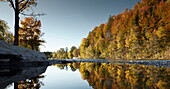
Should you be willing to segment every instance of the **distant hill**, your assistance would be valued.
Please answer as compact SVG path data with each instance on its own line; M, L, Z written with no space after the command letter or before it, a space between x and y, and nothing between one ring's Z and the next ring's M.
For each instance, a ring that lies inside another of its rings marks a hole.
M84 59L96 59L100 58L107 59L146 59L170 59L170 54L166 53L168 52L166 51L170 49L170 0L142 0L142 2L137 3L134 7L134 8L129 10L127 9L124 10L123 13L113 16L110 17L108 22L105 24L101 24L99 27L95 27L89 34L87 38L83 38L82 42L80 46L80 57Z

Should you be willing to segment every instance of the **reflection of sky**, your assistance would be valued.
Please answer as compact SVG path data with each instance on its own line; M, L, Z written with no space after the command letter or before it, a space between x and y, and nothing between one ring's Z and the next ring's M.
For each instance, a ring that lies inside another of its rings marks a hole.
M41 75L45 75L45 78L41 78L40 81L42 81L44 85L45 86L41 86L40 89L92 89L91 85L90 87L87 81L82 79L82 77L78 69L77 70L73 72L73 70L72 72L70 68L68 65L68 69L67 72L64 68L64 70L60 70L57 66L49 66L46 71L46 72ZM6 89L12 89L14 88L14 84L11 84L13 85Z
M90 87L87 81L83 80L81 75L79 71L79 70L74 71L76 72L71 71L70 67L67 71L65 70L60 70L58 67L54 66L49 66L44 74L41 75L45 75L45 78L39 80L41 81L45 84L44 85L43 87L42 85L40 89L92 89L91 85Z
M14 89L14 84L12 82L12 84L7 86L6 89Z
M45 34L45 36L44 37L47 43L45 44L46 48L42 47L41 51L47 51L47 50L51 51L55 51L61 48L69 47L74 46L78 47L80 44L83 37L87 37L88 33L93 30L95 26L99 26L101 23L105 23L107 22L110 15L117 15L118 13L122 13L125 8L129 8L129 9L133 8L133 5L137 3L137 2L142 0L37 0L39 5L35 8L35 12L43 12L48 14L39 18L42 22L42 30ZM13 32L14 18L14 14L12 8L9 7L8 3L0 2L0 19L2 19L8 22L11 29L9 30ZM23 17L20 18L23 19Z

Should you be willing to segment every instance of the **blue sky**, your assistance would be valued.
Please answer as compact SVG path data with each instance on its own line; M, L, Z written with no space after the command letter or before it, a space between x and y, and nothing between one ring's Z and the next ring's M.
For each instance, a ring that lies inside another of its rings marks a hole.
M123 12L124 9L127 8L131 9L136 3L142 1L140 0L36 0L38 1L38 5L35 9L34 7L35 12L42 12L48 14L37 18L41 20L42 24L42 29L41 29L45 34L45 36L43 37L46 41L46 43L44 43L44 46L41 46L41 51L56 51L60 48L64 48L67 47L70 49L71 45L72 46L80 47L78 46L80 45L82 38L88 37L87 36L90 30L91 32L95 26L99 26L101 23L105 23L107 22L110 15L116 15ZM9 31L13 32L14 22L14 12L12 8L10 8L8 3L0 2L0 19L7 21L7 22L10 27ZM21 16L21 19L23 19L23 16Z

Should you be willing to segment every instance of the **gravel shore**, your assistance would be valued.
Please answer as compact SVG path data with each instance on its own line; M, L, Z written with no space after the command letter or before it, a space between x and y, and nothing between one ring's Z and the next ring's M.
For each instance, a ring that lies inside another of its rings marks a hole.
M48 60L50 65L58 63L62 63L60 64L64 63L62 64L66 63L81 62L97 63L125 63L134 64L149 65L154 65L158 67L166 67L170 68L170 60L121 60L123 61L119 60L115 60L103 59L58 59L54 60L50 59L51 60Z

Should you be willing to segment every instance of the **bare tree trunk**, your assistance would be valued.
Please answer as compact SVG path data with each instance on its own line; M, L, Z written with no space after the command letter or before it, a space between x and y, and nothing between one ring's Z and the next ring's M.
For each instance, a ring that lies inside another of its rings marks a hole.
M14 28L15 32L14 37L15 37L14 41L14 45L17 46L18 46L19 41L18 43L19 37L19 32L18 34L19 28L19 13L18 0L15 0L15 7L16 5L15 14L15 30Z

